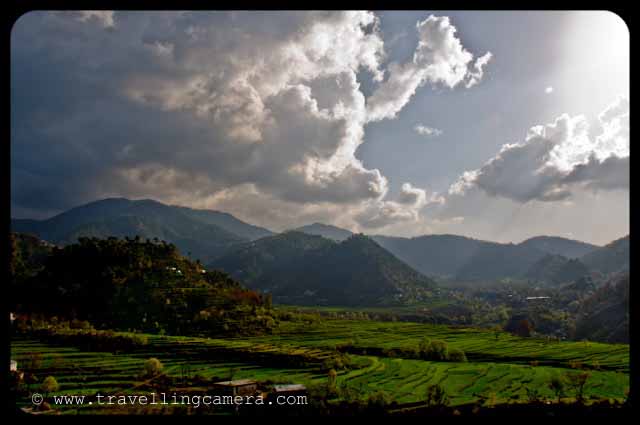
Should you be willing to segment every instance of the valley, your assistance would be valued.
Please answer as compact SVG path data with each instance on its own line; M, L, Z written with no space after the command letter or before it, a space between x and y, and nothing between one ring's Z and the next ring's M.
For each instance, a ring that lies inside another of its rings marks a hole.
M471 414L520 406L552 405L554 409L595 409L599 406L624 406L629 386L629 236L602 247L556 237L536 237L518 244L501 244L451 235L429 235L413 238L362 235L319 223L279 233L245 223L228 214L167 206L154 201L100 200L42 222L13 221L11 273L12 336L11 357L18 365L14 391L17 406L29 410L28 395L43 388L45 379L54 378L58 395L82 395L93 401L98 394L136 394L153 391L197 395L210 394L218 381L253 382L267 395L279 385L303 385L311 402L295 414L338 414L342 411L378 411L390 414L414 414L435 409L446 414ZM185 406L138 407L86 406L49 406L50 411L64 414L119 413L203 413L204 409ZM231 410L223 406L205 411L214 414L269 414L256 407ZM161 368L149 376L144 370L152 358Z

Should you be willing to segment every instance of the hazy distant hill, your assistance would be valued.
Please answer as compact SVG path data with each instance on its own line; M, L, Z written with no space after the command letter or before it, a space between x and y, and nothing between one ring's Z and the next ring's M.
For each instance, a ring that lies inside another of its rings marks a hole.
M446 235L428 235L410 238L383 236L372 236L375 241L415 269L425 274L468 281L479 280L489 280L505 278L521 278L525 275L535 273L536 263L548 255L560 255L570 258L578 257L583 253L596 252L599 248L590 244L558 237L543 236L532 238L519 244L505 244L474 239L462 236Z
M334 240L339 241L345 240L353 234L351 231L334 226L320 223L312 223L314 224L306 225L293 230L311 235L318 235L330 239Z
M462 281L485 280L493 280L507 278L521 278L522 274L533 266L538 261L544 257L546 253L536 248L527 246L511 244L494 244L483 245L458 271L455 278Z
M630 261L629 240L629 235L609 243L605 246L590 253L582 257L581 261L586 264L589 268L600 271L604 273L608 273L628 270Z
M518 245L534 248L552 255L558 255L570 258L579 258L600 248L599 246L575 240L568 239L560 237L544 236L539 236L525 240Z
M195 210L179 207L169 206L153 200L139 200L133 201L122 198L113 198L98 201L74 208L49 219L40 221L32 220L12 220L12 230L24 233L32 233L45 240L62 245L73 243L81 236L109 237L138 236L151 239L158 238L175 244L183 254L191 253L193 257L207 261L220 254L232 245L246 241L252 236L269 233L269 231L242 222L230 216L212 211Z
M443 235L428 235L411 238L384 236L378 235L371 237L383 247L417 270L427 275L454 276L462 266L468 262L481 248L492 245L492 243L455 235Z
M524 277L529 280L554 284L571 283L589 274L589 270L579 259L572 259L559 255L554 255L548 254L533 264L527 272Z
M434 282L414 270L364 235L354 235L339 243L320 236L292 231L252 242L212 262L210 266L224 270L246 283L248 287L271 291L277 301L285 303L347 305L369 305L410 302L426 297L435 286Z
M255 240L264 237L273 235L274 233L267 229L244 222L238 219L231 214L212 210L193 209L185 207L176 207L186 215L190 217L206 223L215 225L220 227L243 238L250 240Z

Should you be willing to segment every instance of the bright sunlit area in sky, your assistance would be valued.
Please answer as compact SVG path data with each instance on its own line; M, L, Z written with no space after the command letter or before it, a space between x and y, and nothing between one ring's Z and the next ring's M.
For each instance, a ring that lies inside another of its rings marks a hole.
M562 58L555 63L554 73L557 77L550 84L554 89L554 94L559 101L576 111L593 116L597 115L611 100L613 95L629 95L629 79L630 40L628 26L618 15L607 11L582 11L571 13L562 38L558 40Z

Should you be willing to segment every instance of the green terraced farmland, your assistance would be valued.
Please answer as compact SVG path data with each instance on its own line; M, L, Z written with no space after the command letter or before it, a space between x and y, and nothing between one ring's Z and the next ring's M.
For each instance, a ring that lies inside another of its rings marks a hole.
M34 371L40 381L50 374L56 378L60 386L58 393L72 395L117 394L137 394L145 380L141 374L145 359L156 356L164 365L164 371L168 376L179 377L187 365L190 373L206 380L251 378L260 381L299 383L310 385L327 384L327 375L321 364L336 354L335 346L349 342L351 363L350 368L338 370L337 387L352 390L362 398L382 390L398 403L413 403L423 401L428 385L439 384L446 390L453 405L476 402L515 403L527 401L527 390L535 389L539 397L555 401L555 395L548 386L552 377L561 374L578 372L570 368L578 360L591 374L584 391L587 397L622 400L629 385L628 365L629 346L580 342L551 342L544 339L523 338L482 330L410 323L343 320L325 320L314 323L282 323L277 333L267 336L221 339L148 335L149 344L131 353L123 354L83 351L77 348L56 345L26 338L13 340L11 356L21 365L27 365L35 352L43 359ZM464 363L428 361L381 354L381 349L398 349L415 347L424 337L446 341L448 345L465 351L470 361ZM30 385L30 391L36 391L39 383ZM81 411L94 411L85 405ZM67 406L66 411L71 412L76 410ZM377 350L375 355L365 353Z
M451 348L459 348L465 352L470 361L484 362L485 361L527 364L532 361L538 361L540 365L569 367L571 361L578 361L587 366L596 365L603 369L628 372L629 362L629 346L625 344L607 344L592 342L557 342L543 338L521 338L501 331L496 339L496 332L486 329L456 327L405 322L386 322L347 320L325 320L314 325L291 323L283 326L279 335L266 337L270 341L276 340L281 343L287 343L326 348L347 342L352 343L355 347L397 349L416 347L423 338L445 341Z

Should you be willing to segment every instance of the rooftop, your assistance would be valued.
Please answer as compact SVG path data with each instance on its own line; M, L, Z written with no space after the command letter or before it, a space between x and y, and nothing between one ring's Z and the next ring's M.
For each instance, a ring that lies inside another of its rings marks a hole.
M239 380L223 381L214 383L214 385L221 386L226 386L233 387L237 386L254 385L256 384L256 381L248 379L243 379Z
M287 384L283 385L275 385L273 388L275 392L299 391L306 391L306 386L301 384Z

